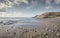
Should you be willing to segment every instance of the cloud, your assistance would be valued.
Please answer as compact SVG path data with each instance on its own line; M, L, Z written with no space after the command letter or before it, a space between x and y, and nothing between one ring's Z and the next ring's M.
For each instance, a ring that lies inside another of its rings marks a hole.
M27 4L28 4L28 0L14 0L15 5L16 4L20 4L19 3L23 2Z
M60 0L42 0L43 1L39 0L29 0L31 1L27 0L5 0L2 2L0 2L0 11L3 12L4 12L8 9L14 6L19 5L19 7L21 3L29 4L26 6L27 9L34 8L38 7L39 5L41 6L40 2L44 1L46 3L47 7L46 6L47 9L52 7L50 6L52 3L52 1L55 1L53 3L60 4ZM42 3L42 5L43 5L43 4ZM40 8L41 7L39 7L39 8Z
M46 6L45 9L49 9L53 7L51 6Z
M53 7L52 4L55 3L56 4L60 4L60 0L47 0L44 2L47 4L45 8L48 9L49 9ZM53 1L53 3L52 2Z
M4 2L0 2L0 11L3 10L6 11L7 9L12 7L13 3L7 0L2 1ZM2 11L2 12L3 12L4 11Z
M38 6L39 2L36 0L32 0L30 4L26 7L26 9L30 9L35 7Z
M46 2L45 0L46 4L50 5L52 0L46 0Z
M12 7L17 4L17 5L23 2L23 3L28 4L28 0L5 0L2 2L0 2L0 10L1 12L4 8L5 10L4 11L8 10L7 9Z
M56 4L60 4L60 0L55 0L55 2Z
M5 11L7 10L5 9L12 7L10 6L9 6L3 3L0 3L0 11L4 12Z
M26 9L30 9L34 7L35 6L30 6L26 7Z
M45 2L47 2L45 3L49 5L53 3L51 2L54 1L52 2L56 4L60 4L60 0L46 0Z
M21 17L22 15L22 13L14 13L16 12L12 13L0 12L0 17Z

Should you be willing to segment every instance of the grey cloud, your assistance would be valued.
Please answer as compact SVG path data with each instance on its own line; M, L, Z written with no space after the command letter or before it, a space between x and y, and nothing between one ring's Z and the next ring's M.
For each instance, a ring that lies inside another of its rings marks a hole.
M55 2L56 4L60 4L60 0L55 0Z
M54 1L52 2L56 4L60 4L60 0L46 0L45 2L47 2L45 3L49 5L53 3L51 2Z
M2 0L0 2L0 10L2 11L3 8L5 12L9 7L10 9L13 5L17 4L17 5L23 2L27 4L28 4L28 0L3 0L3 2L1 2Z
M50 5L52 0L46 0L46 2L45 0L46 4Z
M29 0L1 0L0 3L0 10L4 9L5 12L8 8L14 7L12 6L18 5L22 3L28 4L27 5L27 9L33 8L39 6L40 5L41 7L40 2L44 1L49 9L49 7L50 7L52 3L51 2L54 1L53 3L58 4L60 4L60 0L30 0L31 2L29 4ZM1 3L1 1L2 1L2 2Z
M6 12L6 9L0 9L0 12Z
M60 0L47 0L45 2L46 3L46 7L45 7L47 9L53 8L53 6L52 5L55 5L58 6L60 4ZM52 3L52 2L54 2ZM54 6L55 7L55 6Z

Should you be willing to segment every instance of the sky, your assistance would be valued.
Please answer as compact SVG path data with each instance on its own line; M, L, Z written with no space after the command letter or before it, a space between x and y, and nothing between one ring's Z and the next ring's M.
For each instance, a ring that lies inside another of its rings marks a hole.
M0 0L0 17L32 17L36 15L37 15L48 12L60 12L60 0Z

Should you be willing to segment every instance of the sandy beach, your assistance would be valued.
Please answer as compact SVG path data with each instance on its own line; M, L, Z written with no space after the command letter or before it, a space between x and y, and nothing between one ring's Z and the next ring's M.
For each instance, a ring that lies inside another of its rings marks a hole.
M34 20L29 18L28 20L27 18L28 21L25 20L27 19L20 20L12 20L14 19L10 20L6 20L8 19L2 20L0 22L0 38L60 38L60 17L56 17L58 18L51 18L39 19L35 19L34 17Z

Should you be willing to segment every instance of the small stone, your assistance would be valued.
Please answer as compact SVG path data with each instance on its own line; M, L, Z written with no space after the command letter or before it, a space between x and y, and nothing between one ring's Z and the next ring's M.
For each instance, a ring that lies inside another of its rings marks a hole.
M10 34L10 32L7 33Z
M15 34L16 34L16 32L12 33Z
M46 33L44 33L44 35L49 35Z
M60 34L58 33L55 35L59 36Z
M59 31L59 29L56 30Z

